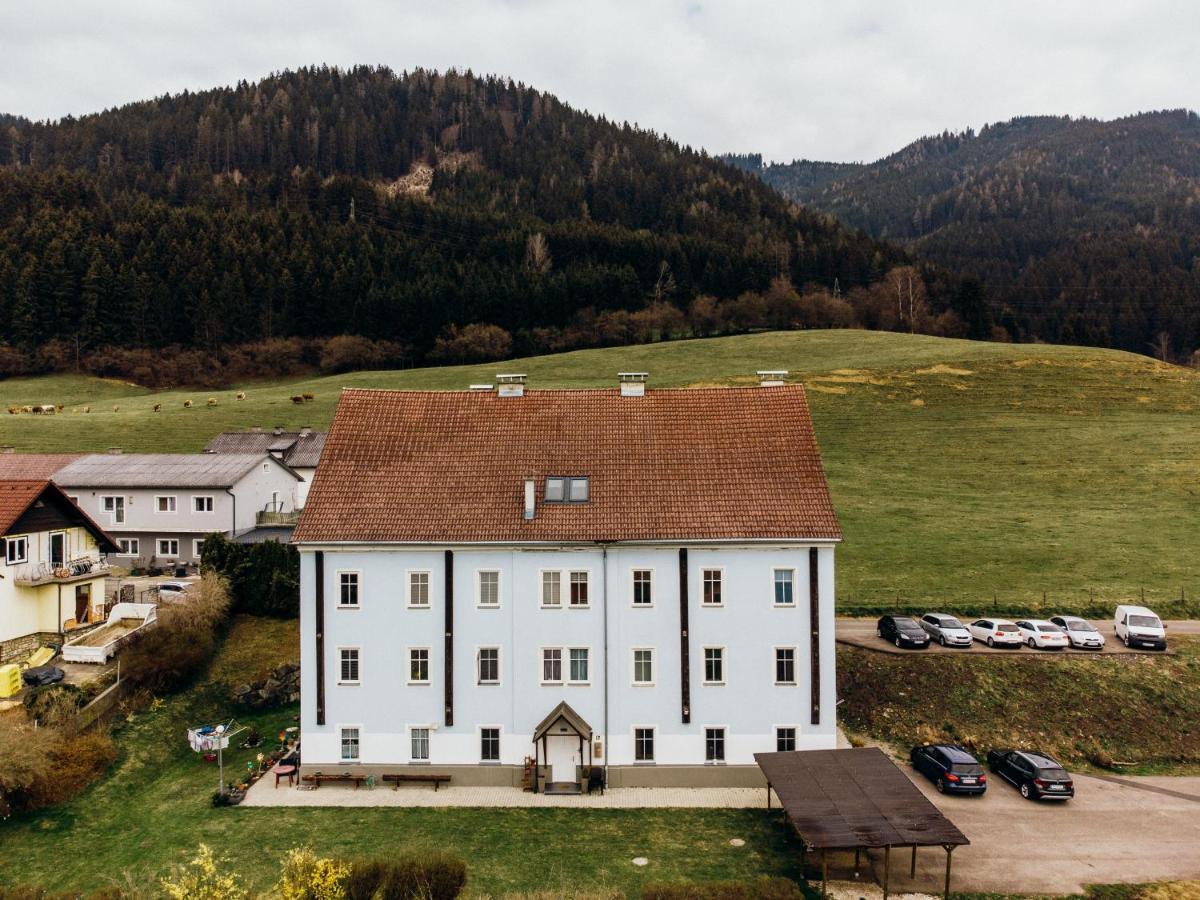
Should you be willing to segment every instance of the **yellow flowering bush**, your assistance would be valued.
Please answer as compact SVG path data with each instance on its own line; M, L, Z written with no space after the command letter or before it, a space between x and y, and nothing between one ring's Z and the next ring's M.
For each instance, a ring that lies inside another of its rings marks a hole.
M350 873L350 866L346 863L331 859L317 857L311 848L292 848L283 858L281 878L275 890L280 900L344 900L346 880Z
M227 860L217 857L207 845L201 844L196 857L192 859L188 865L177 870L173 877L160 879L165 895L173 900L246 900L250 894L241 884L234 873L221 873L220 866Z

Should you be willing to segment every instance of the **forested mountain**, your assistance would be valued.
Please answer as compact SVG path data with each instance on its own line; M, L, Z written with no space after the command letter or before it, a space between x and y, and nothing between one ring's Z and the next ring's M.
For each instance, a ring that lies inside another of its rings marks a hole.
M303 352L295 342L348 333L384 343L363 352L375 360L465 359L758 327L881 324L877 311L859 315L854 302L888 306L886 275L895 269L914 282L903 251L797 207L750 175L649 131L580 113L546 93L504 79L361 67L304 69L229 88L167 96L52 124L0 118L0 340L0 369L79 366L160 381L215 377L199 369L233 345L256 345L250 356ZM982 332L977 292L928 269L917 275L924 310L905 321L885 315L882 326L953 333ZM153 351L168 346L194 352L184 370L165 374Z
M926 138L869 165L810 162L756 166L752 156L730 158L796 201L837 216L844 223L880 238L906 242L921 258L979 279L995 317L1015 338L1101 345L1184 358L1200 347L1200 117L1183 110L1143 114L1110 122L1052 117L1023 118L973 131Z

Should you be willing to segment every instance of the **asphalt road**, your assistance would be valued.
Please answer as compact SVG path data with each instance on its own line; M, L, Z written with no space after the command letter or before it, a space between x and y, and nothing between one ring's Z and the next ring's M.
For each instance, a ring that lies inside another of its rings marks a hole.
M1076 798L1065 802L1025 801L1010 784L990 775L989 791L980 798L941 796L927 780L902 765L923 792L959 827L972 843L953 851L953 891L1048 894L1081 892L1086 884L1151 882L1200 878L1200 777L1097 778L1075 774ZM910 849L896 849L891 854L890 888L894 891L915 890L940 891L945 872L945 853L939 847L918 850L917 878L909 879ZM882 882L883 852L871 856L874 873Z
M876 632L877 618L838 618L835 625L837 642L877 651L898 654L940 653L963 654L998 654L1030 658L1059 658L1095 655L1139 653L1159 654L1163 651L1128 649L1115 636L1111 621L1093 621L1092 623L1106 639L1106 648L1100 651L1078 650L1034 650L1027 647L1016 649L989 648L984 644L975 641L971 648L943 648L934 642L924 651L897 648L890 642L878 638ZM1169 652L1171 638L1177 635L1200 635L1200 620L1166 620Z

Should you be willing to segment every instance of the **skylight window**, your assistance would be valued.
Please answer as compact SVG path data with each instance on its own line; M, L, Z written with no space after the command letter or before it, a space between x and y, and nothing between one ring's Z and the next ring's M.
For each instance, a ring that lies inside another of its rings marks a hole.
M588 476L549 476L545 483L544 498L546 503L587 503L590 499L590 485Z

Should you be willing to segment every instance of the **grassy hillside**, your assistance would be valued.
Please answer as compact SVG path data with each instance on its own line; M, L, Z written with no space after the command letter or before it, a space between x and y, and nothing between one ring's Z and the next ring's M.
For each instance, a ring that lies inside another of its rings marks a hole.
M68 409L58 417L0 415L0 443L38 451L101 450L113 445L139 451L193 451L225 427L327 425L341 386L446 389L492 379L497 371L527 371L533 387L575 387L614 384L617 370L648 370L655 386L747 382L758 368L786 368L808 385L820 441L847 541L840 552L839 595L844 608L870 609L902 598L901 606L998 598L1000 605L1036 607L1046 591L1048 604L1072 608L1141 595L1162 606L1182 595L1200 597L1200 567L1191 537L1200 532L1200 456L1194 449L1200 401L1200 373L1119 352L1057 346L992 344L873 332L822 331L775 333L578 352L484 366L356 373L282 384L245 385L246 400L235 401L235 391L150 393L133 386L72 377L0 381L0 404L63 403ZM314 401L296 406L289 398L307 391Z

